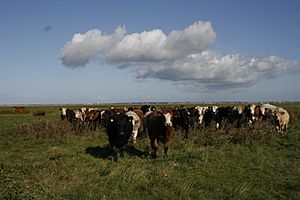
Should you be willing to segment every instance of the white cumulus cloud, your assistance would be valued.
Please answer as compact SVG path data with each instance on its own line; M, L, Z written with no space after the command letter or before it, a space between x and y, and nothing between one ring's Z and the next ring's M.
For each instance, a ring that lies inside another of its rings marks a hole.
M199 21L189 26L183 30L175 30L166 35L162 30L158 29L125 35L126 31L124 27L118 27L112 35L104 35L100 30L94 29L89 31L84 34L75 34L72 40L66 44L60 52L59 57L65 66L73 68L83 66L93 59L99 56L106 62L120 69L128 69L132 71L138 79L143 79L152 78L173 81L177 83L189 84L204 89L214 89L244 87L248 87L256 84L259 80L273 78L287 73L296 74L300 73L300 61L287 60L275 55L263 58L244 56L237 53L235 54L222 55L209 49L209 45L213 43L216 39L216 35L210 22L205 22Z
M100 55L104 53L110 48L120 41L124 36L126 32L125 28L120 26L116 28L114 33L110 35L103 34L99 29L93 29L83 34L78 33L73 36L72 40L65 45L59 53L59 57L62 61L63 65L68 67L75 68L81 66L83 66L93 59Z

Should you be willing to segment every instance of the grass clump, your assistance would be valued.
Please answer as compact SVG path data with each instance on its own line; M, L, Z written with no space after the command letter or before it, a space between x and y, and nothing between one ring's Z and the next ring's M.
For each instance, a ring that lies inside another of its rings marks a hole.
M8 131L9 134L13 136L19 137L23 137L29 139L33 139L40 142L46 139L48 139L59 142L65 141L64 140L68 134L72 133L72 129L69 123L68 122L60 121L40 120L38 121L34 121L20 124L16 124L11 127Z

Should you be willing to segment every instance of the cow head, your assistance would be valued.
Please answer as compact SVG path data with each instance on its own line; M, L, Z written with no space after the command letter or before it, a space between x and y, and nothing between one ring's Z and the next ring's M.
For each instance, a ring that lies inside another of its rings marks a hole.
M128 140L132 133L133 127L133 117L129 116L125 115L127 114L120 113L122 114L116 114L111 116L108 122L107 131L110 138L110 136L114 137L118 144L122 144L123 145L127 144Z
M164 108L162 111L162 113L164 117L164 124L166 127L170 127L172 126L173 114L172 109L168 108Z
M65 108L59 108L59 109L61 112L61 120L62 120L66 119L67 113L66 114L67 109Z

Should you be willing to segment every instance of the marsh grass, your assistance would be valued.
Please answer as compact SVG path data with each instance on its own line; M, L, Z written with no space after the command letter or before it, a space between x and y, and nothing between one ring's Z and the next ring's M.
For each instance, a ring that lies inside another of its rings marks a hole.
M300 159L300 124L297 111L291 113L292 119L288 132L283 134L277 133L273 125L267 122L261 122L249 127L236 128L228 125L217 130L213 127L192 129L188 140L183 139L184 134L180 131L176 131L167 158L163 158L163 148L160 146L158 159L152 159L150 155L151 150L149 140L145 138L138 138L137 144L129 144L124 156L116 162L112 161L112 152L108 144L107 137L103 129L99 129L95 132L85 130L80 133L73 132L69 124L53 119L38 120L29 116L18 123L8 122L9 126L1 131L0 162L0 199L300 199L300 173L299 169ZM17 119L18 115L14 115L11 120ZM59 118L58 112L55 118Z
M21 137L29 139L33 139L33 141L40 141L38 142L49 140L53 140L59 142L63 142L68 134L72 133L72 130L70 124L66 122L58 121L40 120L38 121L34 121L26 123L18 124L13 125L8 131L8 135L9 134L16 137Z

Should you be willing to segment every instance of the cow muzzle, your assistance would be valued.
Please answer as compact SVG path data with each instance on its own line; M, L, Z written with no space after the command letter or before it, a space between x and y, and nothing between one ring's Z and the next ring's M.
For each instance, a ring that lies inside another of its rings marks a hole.
M165 126L167 127L171 127L172 126L172 122L165 122Z

